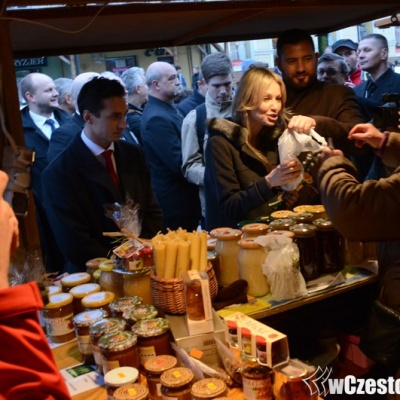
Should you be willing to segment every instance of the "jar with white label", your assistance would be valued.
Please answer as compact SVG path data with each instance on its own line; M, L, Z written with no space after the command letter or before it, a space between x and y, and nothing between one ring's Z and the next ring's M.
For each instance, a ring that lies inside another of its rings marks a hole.
M238 241L242 235L242 231L238 229L226 228L217 228L211 231L211 234L217 239L215 247L215 251L219 257L220 263L219 285L223 286L227 286L239 279L238 255L239 249Z
M82 363L91 365L94 361L90 335L89 331L92 324L102 319L106 318L107 312L103 310L98 309L98 310L85 311L78 314L74 317L73 322L76 334L78 345L79 350L83 359Z
M71 340L75 338L75 333L73 323L73 296L69 293L61 293L49 296L49 301L43 309L43 316L47 334L53 343L63 343Z
M238 254L239 274L240 279L246 280L248 284L248 289L247 293L252 296L257 297L267 295L270 291L269 284L267 278L263 273L262 266L268 254L265 248L260 245L256 242L254 237L242 239L238 242L240 249Z
M105 385L107 392L107 400L114 400L114 394L117 389L127 384L135 383L139 376L139 371L135 368L126 366L124 367L115 368L104 375L104 379Z

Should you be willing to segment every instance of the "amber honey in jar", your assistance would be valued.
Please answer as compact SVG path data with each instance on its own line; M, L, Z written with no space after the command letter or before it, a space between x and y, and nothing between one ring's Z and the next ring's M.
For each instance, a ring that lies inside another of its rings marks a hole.
M101 337L107 334L119 332L124 330L126 326L126 322L122 319L116 318L106 318L93 323L90 327L89 331L91 340L91 344L94 358L96 366L98 372L103 373L101 354L100 349L98 343Z
M96 270L98 270L101 263L107 261L108 259L103 257L99 257L97 258L91 259L86 262L86 272L89 273L92 278L92 282L93 280L93 275Z
M303 212L305 213L294 213L289 217L294 220L296 224L303 223L309 224L313 223L314 219L314 215L313 214L308 212Z
M296 224L291 227L291 231L294 233L294 241L297 245L299 250L299 260L300 270L303 276L306 281L314 279L320 276L320 271L318 263L318 254L317 256L318 246L316 232L316 226L309 224Z
M192 384L194 376L191 370L187 368L183 367L176 367L162 373L160 378L161 382L161 391L163 399L186 400L192 400L191 389Z
M210 263L211 263L217 282L220 280L220 263L219 258L216 252L215 251L215 247L214 245L214 249L210 250L209 248L207 251L207 262Z
M117 267L117 264L115 260L107 260L98 265L101 272L100 276L99 283L103 291L109 291L114 293L116 299L123 297L123 275L114 271Z
M114 393L118 388L123 386L127 384L135 383L139 376L139 372L136 368L132 367L120 367L112 370L105 374L104 379L105 385L107 392L107 400L114 400Z
M91 277L88 273L84 272L79 272L81 273L76 273L70 274L66 276L61 279L62 291L66 293L70 291L73 287L90 282L91 278Z
M138 383L134 383L132 384L128 384L121 387L117 389L114 393L114 400L144 400L148 399L149 395L149 391L146 385Z
M72 288L71 288L70 292L73 296L73 302L74 314L76 315L84 311L85 311L85 308L82 304L82 298L89 294L94 293L101 291L101 286L95 283L86 283L88 284L84 284L76 286Z
M242 231L238 229L226 228L217 228L211 231L211 235L216 238L215 252L217 253L220 262L219 285L223 286L227 286L239 279L238 255L239 249L238 241L242 235Z
M93 293L85 296L82 300L82 305L86 310L95 309L102 309L106 311L109 317L111 314L109 307L110 303L114 300L115 297L113 292L107 291L101 291L99 292Z
M85 311L78 314L73 318L73 322L76 334L78 345L79 350L83 359L83 363L88 364L93 364L94 360L93 353L90 336L90 326L97 321L103 319L107 316L107 312L103 310L98 309L98 310Z
M43 309L43 316L47 334L53 343L63 343L71 340L75 338L75 333L73 323L73 296L69 293L61 293L49 296L49 301Z
M122 318L124 311L131 309L137 306L138 305L143 303L143 299L141 297L137 296L125 296L111 302L109 307L111 312L111 316L118 318Z
M151 268L145 267L141 269L134 272L128 272L123 275L123 292L124 296L138 296L142 298L144 303L148 304L152 304L151 290L150 285L150 274Z
M105 374L115 368L126 366L130 366L139 369L139 357L137 345L137 337L133 332L127 331L122 331L114 333L108 334L101 337L98 343L100 349L103 371Z
M214 378L206 378L198 381L193 384L191 390L193 400L209 400L217 398L221 396L225 396L227 393L227 387L224 381L220 379Z
M144 368L146 372L146 378L150 396L151 400L162 400L161 386L161 382L160 378L162 373L168 370L177 366L178 362L175 356L169 355L159 355L161 356L156 356L146 361L144 365Z
M168 320L163 318L154 318L152 319L140 320L132 327L132 331L138 336L138 343L140 362L142 369L147 360L158 355L172 355L170 326Z
M252 296L257 297L267 295L270 291L269 284L267 278L263 272L262 266L267 256L267 251L260 245L256 242L254 237L249 237L239 240L238 244L240 248L238 255L239 273L240 279L246 280L248 284L248 288L247 293Z
M245 225L241 228L243 232L242 239L244 238L255 237L259 236L264 235L267 233L269 225L268 225L264 223L251 223Z
M318 258L319 266L321 273L332 273L340 271L344 268L344 257L345 247L344 238L334 227L331 221L327 219L315 219L314 224L317 228Z
M146 319L151 319L156 318L158 314L158 310L153 305L145 304L139 304L132 308L128 309L124 311L122 317L127 323L127 330L131 329L133 325L135 325L138 321Z

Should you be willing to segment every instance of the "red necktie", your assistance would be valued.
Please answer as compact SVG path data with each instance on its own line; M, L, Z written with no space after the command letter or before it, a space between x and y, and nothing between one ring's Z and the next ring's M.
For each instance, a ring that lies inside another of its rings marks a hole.
M104 158L106 163L106 167L108 172L110 175L116 187L119 187L119 180L115 170L113 162L112 157L113 150L110 150L110 149L103 152L102 155Z

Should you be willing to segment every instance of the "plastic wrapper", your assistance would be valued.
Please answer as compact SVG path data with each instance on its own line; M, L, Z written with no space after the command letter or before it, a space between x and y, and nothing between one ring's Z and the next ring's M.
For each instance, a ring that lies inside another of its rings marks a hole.
M194 376L194 380L197 381L205 378L204 374L200 366L195 363L193 358L183 349L182 349L175 344L176 343L171 343L172 348L175 352L176 357L180 366L185 367L189 369L193 372Z
M305 134L301 134L294 131L290 131L286 129L279 138L278 143L278 147L280 162L286 162L296 158L302 153L309 152L313 153L318 153L322 151L322 149L328 145L325 139L312 129L309 135ZM289 183L282 186L282 189L286 191L293 191L299 186L303 179L304 167L298 178Z
M225 370L232 380L235 384L242 385L241 365L238 361L234 355L230 350L221 340L216 337L214 337L217 347L218 354L223 364Z
M292 239L285 236L275 235L257 236L256 242L268 248L268 254L262 267L263 272L266 276L269 283L272 296L275 300L280 300L291 299L301 297L307 294L306 282L299 269L299 251L297 245L293 243Z

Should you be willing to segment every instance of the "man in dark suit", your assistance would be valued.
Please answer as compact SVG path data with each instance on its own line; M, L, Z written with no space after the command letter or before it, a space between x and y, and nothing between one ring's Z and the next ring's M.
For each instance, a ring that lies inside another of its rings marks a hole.
M71 118L70 114L58 107L58 92L56 91L54 82L51 77L41 73L30 73L21 80L20 87L21 94L28 104L21 110L21 114L24 133L25 145L35 151L35 161L31 170L32 180L31 185L35 203L37 221L41 244L43 260L47 271L58 271L63 264L63 259L53 239L43 206L43 201L41 179L41 174L48 164L47 159L47 154L49 145L49 141L55 129L67 122Z
M149 87L149 98L142 116L141 133L144 151L150 167L153 187L164 214L164 228L176 229L180 227L191 231L197 228L201 214L198 187L186 181L181 171L182 160L181 143L181 129L183 118L172 103L179 87L179 81L175 67L165 62L155 62L149 66L146 72L146 80Z
M105 205L117 203L125 204L129 199L140 205L141 229L141 237L150 238L158 232L162 226L162 213L151 189L149 171L142 151L139 146L120 140L123 131L126 127L125 116L127 109L125 98L125 90L119 82L102 77L95 77L83 86L78 97L78 108L84 122L84 128L81 134L76 135L69 146L50 164L43 174L43 186L46 199L46 208L55 237L67 261L65 271L70 272L83 271L87 260L98 257L106 257L114 245L110 238L103 236L103 232L120 231L114 221L105 215ZM110 158L105 157L110 153Z

